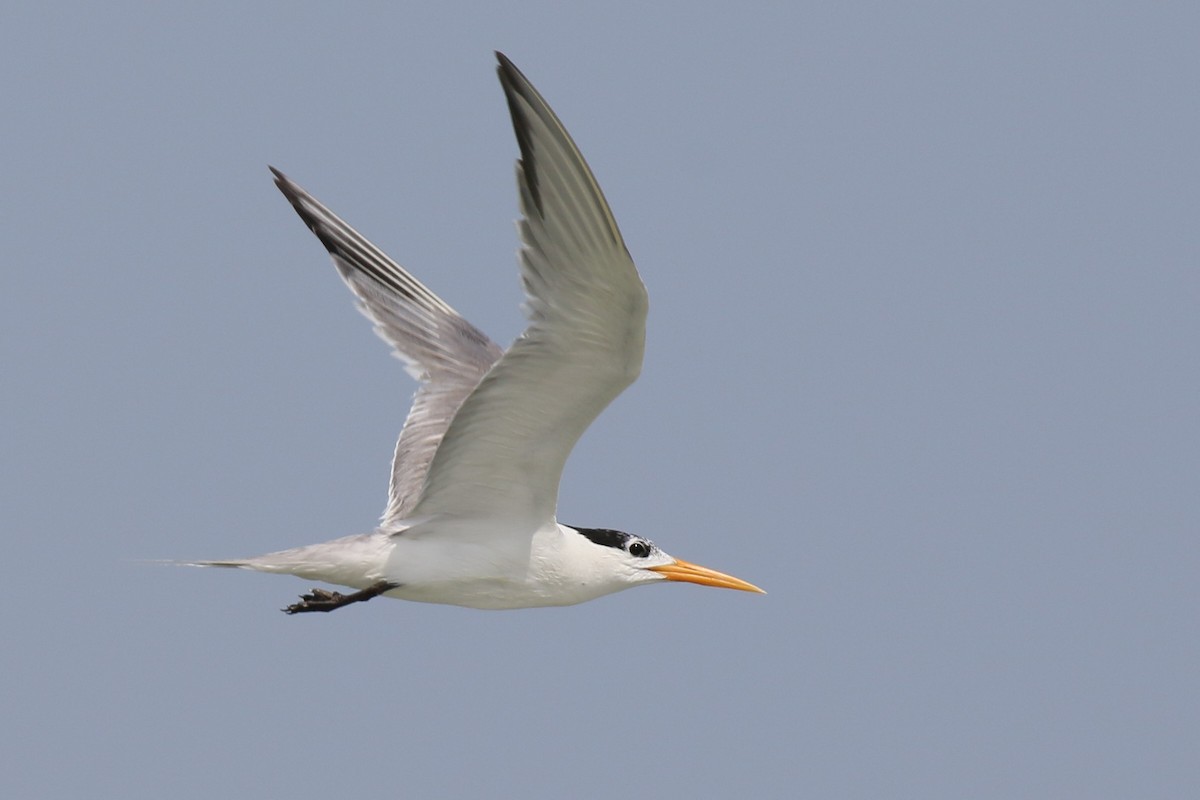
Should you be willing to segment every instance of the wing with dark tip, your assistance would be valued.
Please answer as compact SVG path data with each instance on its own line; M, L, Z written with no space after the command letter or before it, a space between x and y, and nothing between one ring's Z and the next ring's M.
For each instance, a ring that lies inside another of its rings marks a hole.
M408 373L421 382L396 446L387 505L382 521L383 529L407 516L418 500L433 456L459 407L503 352L498 346L390 258L285 175L272 167L276 184L305 223L328 250L342 278L358 298L360 310L374 323L376 333L392 347L393 353L405 363Z
M559 482L565 461L579 437L604 408L639 375L643 357L647 295L602 192L580 152L552 110L523 74L499 52L499 77L508 102L520 151L517 173L522 219L518 225L524 246L519 256L530 325L461 404L431 463L421 499L411 513L417 517L442 514L539 523L554 518Z

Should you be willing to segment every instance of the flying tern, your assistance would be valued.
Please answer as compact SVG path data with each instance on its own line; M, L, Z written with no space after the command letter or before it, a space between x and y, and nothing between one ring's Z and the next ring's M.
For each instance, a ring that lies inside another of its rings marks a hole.
M497 53L499 78L508 103L520 153L516 171L520 205L520 262L529 326L506 352L403 268L273 166L276 185L327 250L362 311L420 384L396 446L386 509L374 532L238 560L189 562L197 566L227 567L286 574L354 589L350 594L317 588L283 610L289 613L322 612L381 596L486 609L570 605L636 586L671 580L755 592L763 590L734 577L671 557L644 536L603 528L572 527L556 521L557 488L567 456L586 428L640 374L648 296L598 183L567 131L537 90L504 54Z

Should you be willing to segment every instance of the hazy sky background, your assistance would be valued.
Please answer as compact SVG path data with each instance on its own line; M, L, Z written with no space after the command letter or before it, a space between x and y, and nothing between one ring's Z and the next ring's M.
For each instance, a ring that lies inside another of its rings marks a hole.
M5 254L0 276L0 514L4 611L0 625L0 796L13 798L450 797L1184 798L1200 791L1200 363L1200 12L1194 4L1098 3L673 3L437 3L9 4L0 27L0 218ZM279 166L404 264L476 324L505 345L521 330L513 162L517 154L491 51L504 49L538 86L571 130L602 183L652 296L644 376L590 429L567 467L559 509L564 522L639 531L672 553L761 584L766 597L676 585L638 589L573 608L494 613L380 600L332 614L288 618L277 610L311 586L295 578L143 565L138 559L237 557L369 530L383 507L391 448L415 386L358 314L323 250L271 184L266 164Z

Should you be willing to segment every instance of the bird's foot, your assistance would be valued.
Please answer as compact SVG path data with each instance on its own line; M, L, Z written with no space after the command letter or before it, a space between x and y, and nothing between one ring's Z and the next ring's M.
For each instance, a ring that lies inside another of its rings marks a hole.
M283 609L284 613L293 614L311 612L327 612L341 607L347 603L346 596L338 592L315 588L309 593L301 596L300 602L292 604Z
M328 612L356 602L363 602L392 589L397 588L398 584L382 581L366 589L346 595L339 592L315 588L309 593L301 596L300 602L288 606L282 610L289 615L298 613L317 612Z

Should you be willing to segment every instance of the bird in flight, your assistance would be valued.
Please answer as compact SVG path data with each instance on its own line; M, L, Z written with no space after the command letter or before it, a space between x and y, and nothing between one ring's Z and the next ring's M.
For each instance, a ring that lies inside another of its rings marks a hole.
M378 596L487 609L572 605L635 586L670 580L761 593L746 581L669 556L646 537L610 529L568 526L556 520L558 486L567 456L586 428L639 374L643 358L647 294L600 187L568 133L544 99L507 57L497 52L499 78L508 103L520 153L516 171L520 204L521 269L529 326L505 352L404 269L281 172L272 168L276 185L327 250L362 311L420 384L396 446L386 510L374 532L237 560L188 562L196 566L227 567L286 574L354 589L348 593L316 588L283 610L288 613L325 612Z

